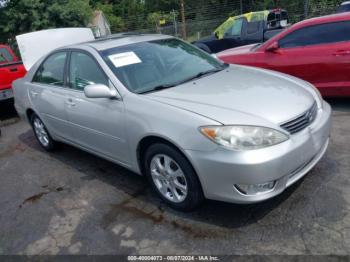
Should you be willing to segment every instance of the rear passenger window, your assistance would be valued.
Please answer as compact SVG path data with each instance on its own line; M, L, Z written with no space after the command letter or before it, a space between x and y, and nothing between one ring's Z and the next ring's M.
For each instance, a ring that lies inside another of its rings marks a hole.
M280 48L289 48L314 45L334 43L348 41L350 41L350 21L345 21L341 22L330 23L312 26L303 28L295 31L289 34L279 41Z
M47 58L42 64L39 68L35 75L33 79L33 82L41 83L46 84L58 86L63 86L64 84L64 71L67 54L66 52L60 52L52 55Z
M72 52L71 54L69 70L69 86L70 88L83 91L85 86L92 84L103 84L108 86L108 79L95 60L90 56L84 53L78 52Z
M257 21L253 22L249 22L247 25L247 34L254 34L259 32L259 29L261 22Z

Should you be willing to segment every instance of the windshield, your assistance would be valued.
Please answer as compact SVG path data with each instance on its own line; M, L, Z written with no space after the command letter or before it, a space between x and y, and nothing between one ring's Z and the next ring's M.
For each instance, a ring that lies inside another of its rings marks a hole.
M0 63L11 62L13 61L13 57L6 48L2 47L0 49Z
M178 39L173 38L154 41L137 43L101 51L101 55L116 76L131 92L138 93L145 93L175 86L180 84L208 74L223 70L226 66L210 55Z

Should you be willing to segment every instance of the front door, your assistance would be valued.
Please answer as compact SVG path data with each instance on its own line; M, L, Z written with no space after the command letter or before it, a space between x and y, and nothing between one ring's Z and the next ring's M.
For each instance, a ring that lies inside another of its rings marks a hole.
M125 121L124 106L123 101L114 99L100 98L87 98L84 94L84 86L91 84L102 84L112 87L107 76L99 66L97 62L90 54L84 52L72 51L70 58L70 63L68 67L68 84L71 89L66 101L66 108L68 117L75 141L86 149L91 150L97 153L113 159L123 164L129 163L129 153L126 141L125 128Z

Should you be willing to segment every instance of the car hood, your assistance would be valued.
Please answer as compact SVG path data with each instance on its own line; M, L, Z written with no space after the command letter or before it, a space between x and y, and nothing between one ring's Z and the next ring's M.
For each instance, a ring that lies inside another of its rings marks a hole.
M45 55L58 48L79 43L91 41L95 40L92 30L89 28L59 28L55 29L51 29L27 33L21 35L17 35L16 38L23 63L27 71L41 58ZM38 43L40 43L40 47L38 49Z
M220 52L216 54L219 58L223 56L227 56L238 55L250 53L254 51L253 47L254 47L258 44L250 44L252 45L247 45L235 48L225 50L225 51Z
M300 83L296 80L285 75L270 71L250 67L231 65L229 68L213 75L207 76L192 82L186 83L170 89L148 94L148 98L199 114L224 124L251 124L251 121L255 121L254 124L263 124L267 121L273 124L279 124L294 118L303 113L311 107L315 101L311 93Z

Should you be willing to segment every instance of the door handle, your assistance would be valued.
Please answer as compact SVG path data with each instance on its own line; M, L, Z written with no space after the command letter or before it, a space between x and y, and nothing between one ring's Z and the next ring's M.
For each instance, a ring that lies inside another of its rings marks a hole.
M72 107L76 105L76 104L72 98L68 98L66 102L67 105Z
M350 50L340 50L336 52L332 55L337 56L346 56L350 55Z
M34 91L30 91L31 96L34 98L36 98L37 97L39 93L38 93Z

